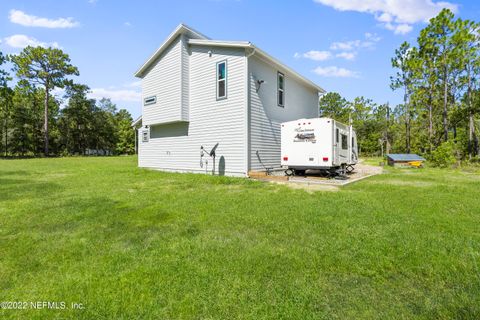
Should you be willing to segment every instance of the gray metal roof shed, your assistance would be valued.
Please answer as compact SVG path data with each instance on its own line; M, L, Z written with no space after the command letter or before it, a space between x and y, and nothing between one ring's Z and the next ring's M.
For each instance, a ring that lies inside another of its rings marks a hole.
M416 154L387 154L387 158L392 161L397 162L420 161L425 161L426 159Z

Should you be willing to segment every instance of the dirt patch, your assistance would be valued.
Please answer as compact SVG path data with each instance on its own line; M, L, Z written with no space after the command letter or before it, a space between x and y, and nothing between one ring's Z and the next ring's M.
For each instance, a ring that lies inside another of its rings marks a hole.
M319 192L320 191L324 191L335 192L340 190L339 186L323 184L311 183L298 183L290 181L281 182L275 181L271 181L271 182L279 184L285 185L293 189L300 189L304 190L309 193Z
M276 183L283 184L295 189L303 189L309 192L322 191L338 191L339 187L377 174L381 174L383 171L383 167L369 165L361 163L359 163L355 166L355 170L350 174L346 180L331 179L323 177L314 171L308 171L305 177L297 176L289 177L285 176L283 171L278 171L270 175L263 172L249 172L250 178L262 181L266 181Z

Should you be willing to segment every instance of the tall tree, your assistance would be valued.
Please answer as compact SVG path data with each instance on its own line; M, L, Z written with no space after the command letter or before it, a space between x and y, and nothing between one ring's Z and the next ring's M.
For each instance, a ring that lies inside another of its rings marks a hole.
M132 127L132 123L133 119L128 111L122 108L115 116L116 122L117 141L116 146L116 154L133 154L135 151L135 133Z
M4 139L2 139L4 143L4 156L6 157L8 153L8 121L10 116L12 96L13 96L12 91L8 86L8 81L11 80L8 73L4 69L0 68L0 113L3 119L3 124L2 122L3 127L2 131L4 135ZM0 67L6 62L6 57L0 51Z
M322 97L319 102L319 112L320 116L325 117L329 117L341 122L348 123L351 111L350 107L349 102L338 93L336 92L329 92Z
M87 148L92 148L93 142L97 134L94 126L95 116L95 100L86 98L89 88L85 85L69 83L69 84L66 88L66 95L68 102L66 106L62 109L59 121L60 129L62 133L61 142L65 152L72 154L85 154Z
M463 82L466 87L465 98L466 112L468 115L468 150L469 158L471 158L478 152L475 142L476 138L475 131L475 122L474 120L476 112L473 96L473 92L477 78L480 72L480 24L467 20L463 21L459 20L460 25L459 30L455 38L457 45L462 51L459 56L461 59L461 69L464 73Z
M436 89L438 85L438 75L436 71L436 67L438 56L437 48L435 47L431 38L429 37L427 29L422 29L417 40L419 47L419 59L420 63L419 68L419 72L420 86L418 94L425 97L424 101L427 108L427 115L428 123L427 127L428 137L428 147L430 154L433 150L434 124L434 111L436 103Z
M60 49L27 46L18 55L14 55L11 59L14 65L13 70L15 71L18 78L23 79L37 85L42 85L45 91L44 104L44 152L47 157L49 153L49 104L51 91L56 88L63 88L67 81L67 76L74 75L79 75L78 69L70 63L70 57Z
M429 25L426 27L425 36L431 38L431 44L437 53L436 66L440 78L442 82L443 91L442 93L443 99L442 106L443 137L446 142L448 139L448 131L449 127L448 123L449 97L449 86L454 69L454 65L456 57L459 53L452 38L456 31L456 25L454 19L454 14L448 9L443 9L437 16L431 19Z
M395 56L391 59L392 67L397 69L396 75L391 78L391 85L392 90L403 89L403 95L405 118L405 148L407 153L410 153L411 147L411 114L410 101L409 101L412 89L414 79L415 67L415 61L417 54L417 50L411 47L408 42L403 42L400 47L400 48L395 51Z

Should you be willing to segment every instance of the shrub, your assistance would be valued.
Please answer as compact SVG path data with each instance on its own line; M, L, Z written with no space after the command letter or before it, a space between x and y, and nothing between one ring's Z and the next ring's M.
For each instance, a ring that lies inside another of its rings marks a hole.
M454 143L451 141L446 141L441 144L437 149L432 152L430 160L432 165L436 167L444 168L451 167L455 164L457 160L455 156L456 151Z

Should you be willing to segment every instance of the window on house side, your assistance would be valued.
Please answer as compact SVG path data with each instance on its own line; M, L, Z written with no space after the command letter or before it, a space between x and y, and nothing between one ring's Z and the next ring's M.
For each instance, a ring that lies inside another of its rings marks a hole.
M217 84L217 99L226 99L227 97L227 66L226 61L222 61L222 62L217 63L217 74L216 78Z
M283 74L280 72L278 72L277 75L277 102L278 106L283 107L284 107L285 103L285 87L284 74Z

